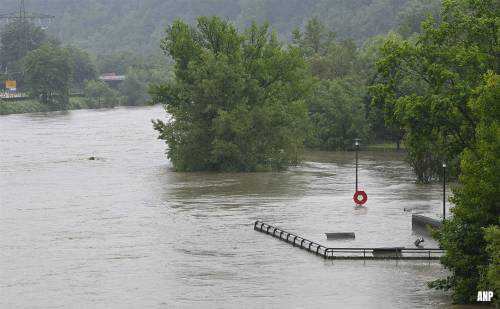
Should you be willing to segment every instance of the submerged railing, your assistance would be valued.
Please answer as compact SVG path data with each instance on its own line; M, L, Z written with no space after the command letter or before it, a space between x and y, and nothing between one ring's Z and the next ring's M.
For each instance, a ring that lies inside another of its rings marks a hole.
M262 232L315 254L321 256L325 259L387 259L410 260L435 260L440 258L444 252L442 249L434 248L417 248L413 249L400 247L378 248L330 248L279 228L270 225L258 220L254 224L254 230Z

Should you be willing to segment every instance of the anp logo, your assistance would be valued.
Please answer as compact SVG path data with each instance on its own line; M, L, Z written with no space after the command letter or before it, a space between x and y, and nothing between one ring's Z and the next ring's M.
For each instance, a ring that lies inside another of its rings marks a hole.
M483 302L487 302L491 301L491 300L493 296L494 295L492 291L478 291L477 299L478 303L479 301Z

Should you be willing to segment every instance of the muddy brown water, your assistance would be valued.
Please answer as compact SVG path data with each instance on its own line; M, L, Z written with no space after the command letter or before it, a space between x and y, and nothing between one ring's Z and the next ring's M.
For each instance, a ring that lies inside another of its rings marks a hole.
M360 152L360 188L368 193L366 209L354 209L352 199L354 188L354 152L310 152L305 155L304 163L285 172L253 173L175 173L164 154L165 145L157 139L150 122L151 118L166 118L162 107L147 107L0 116L0 308L418 308L441 307L450 301L442 292L427 289L427 282L447 274L437 261L327 261L253 230L253 222L258 219L332 247L412 246L419 234L411 229L411 212L437 217L441 214L441 184L417 185L400 152ZM356 232L355 240L326 241L324 232ZM425 236L425 247L437 247L432 240Z

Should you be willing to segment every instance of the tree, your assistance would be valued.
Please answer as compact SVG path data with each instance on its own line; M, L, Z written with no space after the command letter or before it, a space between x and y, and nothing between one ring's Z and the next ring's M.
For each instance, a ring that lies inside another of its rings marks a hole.
M428 164L431 174L436 172L441 160L461 165L454 172L460 172L459 184L454 190L452 216L444 220L444 225L437 235L441 246L446 252L441 261L452 273L448 278L434 282L432 286L453 290L453 301L460 303L476 302L477 291L488 285L493 288L499 285L493 281L498 271L498 260L493 257L499 234L491 231L498 229L500 205L497 198L500 193L500 160L498 155L500 151L500 78L498 74L500 69L500 18L500 6L497 0L449 0L444 2L440 22L435 23L431 20L424 23L422 33L413 41L388 40L382 50L383 56L378 64L380 76L385 80L374 88L377 93L377 100L384 103L386 110L394 119L403 125L407 133L406 139L409 152L416 156L414 164Z
M133 53L129 51L125 51L123 52L118 52L110 54L103 55L97 59L97 69L100 74L107 73L114 73L118 75L124 75L127 71L131 64L139 62L138 56Z
M162 59L164 58L159 56L157 57L149 57L138 62L131 64L128 69L124 82L120 85L119 90L123 95L125 104L130 105L143 105L151 102L151 97L148 92L148 85L167 83L171 77L172 72L171 63Z
M333 80L331 81L326 80L315 83L309 102L309 111L313 129L311 138L308 142L308 146L317 147L327 150L338 149L347 149L351 147L354 138L367 139L367 126L364 108L362 102L362 98L356 91L353 81Z
M355 73L358 79L363 81L364 86L366 90L363 97L363 101L366 112L366 119L369 126L369 136L371 140L379 142L387 142L385 141L395 142L398 150L400 149L400 145L404 135L404 131L399 123L390 121L393 117L388 117L386 122L386 113L382 104L374 104L373 99L374 92L370 88L378 83L377 76L377 69L376 64L381 55L381 48L387 38L395 35L391 33L386 36L377 36L365 42L357 51L357 56L352 69Z
M62 48L48 44L46 44L35 50L29 52L23 60L26 73L26 82L32 96L38 99L43 103L48 105L53 109L65 109L69 101L69 89L71 78L71 65L68 51Z
M90 58L89 54L87 52L75 47L70 46L66 48L69 56L72 69L72 75L71 79L73 87L77 89L82 90L85 86L86 81L93 80L97 78L96 70L94 64Z
M498 295L494 301L498 307L500 300L498 296L500 292L500 229L497 224L494 226L490 226L484 230L486 245L486 251L488 255L489 265L485 270L481 279L480 286L481 290L487 290L494 291L494 295Z
M202 170L235 171L254 171L264 169L281 169L298 161L298 155L304 141L308 120L306 104L303 99L309 87L304 80L304 62L299 50L293 49L284 50L274 34L269 32L268 25L257 26L254 22L242 35L230 23L219 18L200 17L196 28L178 20L167 28L167 36L162 42L162 47L175 61L175 80L171 83L161 85L152 89L155 100L164 103L167 111L172 117L168 123L154 120L154 126L168 145L167 154L176 169L185 171Z
M441 0L417 0L409 3L408 7L403 10L398 16L399 22L399 27L398 31L404 38L408 38L415 33L421 33L421 23L430 18L435 20L439 20L440 16L441 6Z
M115 90L108 86L105 82L101 81L90 80L86 82L84 93L87 100L91 107L95 108L112 107L117 106L121 99L119 91Z
M313 17L307 23L303 32L298 29L294 32L293 46L297 46L303 53L307 61L309 72L316 78L312 80L314 84L311 94L307 99L312 128L311 133L307 141L308 146L328 150L349 148L354 138L361 138L366 141L368 137L367 131L366 112L363 102L363 98L366 92L365 84L367 80L362 74L357 74L355 69L358 61L358 50L355 44L349 40L337 41L333 32L327 31L319 19Z
M410 162L419 177L419 181L426 181L438 177L441 161L448 161L452 174L456 176L459 172L458 157L464 148L473 149L476 121L467 104L481 81L481 76L489 70L498 72L500 65L498 46L498 18L499 8L495 1L454 0L443 3L442 22L436 24L431 19L423 24L423 31L414 42L391 38L387 41L382 51L383 56L379 62L379 70L381 81L374 89L376 102L383 104L392 121L400 124L406 131L405 144L414 154ZM424 140L427 145L421 145ZM417 170L423 166L424 170Z
M308 20L302 32L299 28L294 29L292 33L292 43L296 46L302 49L304 55L308 58L319 55L323 55L325 51L329 46L331 42L335 40L336 35L334 32L326 30L324 25L319 18L313 17Z
M147 91L147 87L145 83L139 81L136 76L132 74L128 74L123 82L120 86L121 93L124 95L125 103L128 105L143 105L147 103L150 99Z
M29 22L17 19L5 25L0 33L1 48L0 51L1 63L4 68L8 70L13 65L14 65L24 57L28 52L41 46L47 39L44 31L40 28Z
M29 22L18 20L14 20L3 27L0 33L0 71L7 73L8 78L15 79L18 83L18 88L24 88L24 80L23 69L21 60L28 52L41 46L47 39L45 32L40 28Z
M468 106L477 121L475 136L474 148L467 149L462 153L461 160L462 172L459 179L460 186L454 189L454 196L452 200L456 206L452 209L453 217L445 222L442 231L438 234L441 246L446 250L446 254L442 260L443 264L452 271L452 275L445 280L436 281L435 286L453 289L453 298L455 302L464 303L476 302L477 290L496 288L495 293L498 302L499 285L498 281L500 269L498 258L499 240L498 228L500 212L500 203L497 197L500 196L500 128L500 75L490 72L482 78L483 83L476 91L480 96L468 101Z
M343 78L354 73L354 68L357 60L357 47L352 41L348 40L339 42L334 40L332 40L323 47L324 50L322 54L317 54L310 58L309 61L311 73L321 79L334 79Z

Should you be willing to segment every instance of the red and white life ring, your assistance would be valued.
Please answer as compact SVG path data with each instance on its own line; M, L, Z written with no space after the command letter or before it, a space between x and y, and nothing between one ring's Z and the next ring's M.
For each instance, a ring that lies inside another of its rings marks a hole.
M358 191L354 194L353 198L354 202L358 205L362 205L366 203L367 201L367 194L363 191Z

